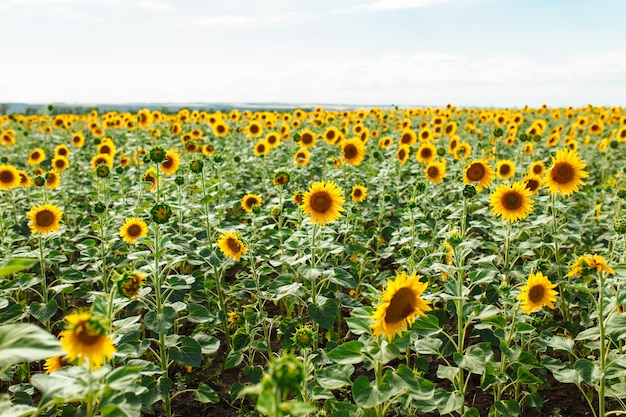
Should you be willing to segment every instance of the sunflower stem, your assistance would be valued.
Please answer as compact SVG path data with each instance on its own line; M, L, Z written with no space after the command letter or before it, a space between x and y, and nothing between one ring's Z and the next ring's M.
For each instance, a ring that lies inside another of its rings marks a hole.
M598 325L600 336L599 346L600 350L600 380L598 390L598 416L603 417L605 416L605 410L606 406L605 401L605 388L606 382L605 377L607 369L607 353L610 346L606 347L605 334L604 305L604 276L605 274L602 270L599 275L598 296Z
M207 197L206 187L205 174L203 168L201 179L203 195L203 199L205 212L205 221L206 225L207 239L209 243L209 248L213 247L212 246L211 233L211 225L209 215L209 205Z
M40 268L42 276L42 282L41 280L42 288L42 300L45 306L48 302L48 295L47 280L45 267L44 248L43 241L43 237L40 233L39 238L39 248L40 264ZM51 327L50 320L45 321L46 330L50 333Z
M315 274L316 261L315 256L316 234L317 234L317 223L314 222L311 235L311 275L310 273L311 281L311 295L312 305L317 306L317 277L313 274ZM314 339L314 349L317 350L318 348L318 338L319 340L318 332L319 328L318 323L314 320L313 327L313 331L316 336Z
M219 268L216 266L214 266L214 271L217 290L220 313L222 325L226 343L228 350L230 350L231 346L231 340L230 340L228 324L226 317L227 313L225 300L223 290L223 268Z
M272 357L272 353L270 334L267 325L267 321L263 315L264 309L263 301L260 295L261 291L259 279L256 269L256 265L255 261L254 252L250 243L249 253L251 268L252 275L256 288L256 292L255 296L257 303L257 308L262 322L262 326L266 345L267 345L268 360Z

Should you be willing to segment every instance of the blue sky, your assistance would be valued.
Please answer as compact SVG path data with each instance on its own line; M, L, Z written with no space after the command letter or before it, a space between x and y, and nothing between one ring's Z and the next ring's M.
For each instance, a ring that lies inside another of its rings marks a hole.
M378 105L444 105L508 107L547 104L551 106L626 105L626 32L622 30L626 1L618 0L315 0L0 0L0 102L15 101L35 103L222 102L279 102Z

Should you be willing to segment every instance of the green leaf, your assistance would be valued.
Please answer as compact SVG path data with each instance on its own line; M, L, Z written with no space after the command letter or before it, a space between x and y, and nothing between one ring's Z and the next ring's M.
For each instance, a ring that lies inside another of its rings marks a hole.
M258 383L262 380L261 379L263 373L263 369L262 367L257 365L258 366L246 366L243 371L243 373L247 380L254 384Z
M233 349L239 351L243 350L249 346L252 341L251 336L242 328L238 329L233 337Z
M346 271L340 268L333 268L333 273L329 277L329 281L334 283L345 288L351 289L356 288L356 281L352 275Z
M26 269L30 268L38 262L38 259L26 258L15 258L1 264L0 265L0 278L19 272Z
M106 383L111 389L120 391L124 390L138 379L141 373L141 368L137 366L122 366L112 371L106 378Z
M195 392L194 395L197 400L202 403L219 403L219 398L216 392L208 385L204 383L200 382L198 388Z
M600 379L601 373L599 367L593 362L589 360L584 358L579 358L575 363L573 368L585 383L592 385L598 383Z
M456 393L448 393L445 389L441 388L436 388L434 395L434 399L438 410L440 414L448 414L452 412L460 409L464 402L464 396L460 394Z
M339 389L347 385L351 384L350 376L354 373L355 369L353 365L349 364L336 364L323 368L316 372L316 380L323 388L331 390Z
M499 412L503 417L515 417L519 415L521 411L519 404L514 400L507 400L505 401L498 401L494 404L493 408Z
M483 342L469 347L463 356L456 351L453 356L454 360L460 368L468 370L473 373L482 375L485 369L485 365L490 362L493 355L491 348L491 344L488 342Z
M57 338L44 330L32 324L11 324L9 325L0 326L0 368L23 362L30 362L45 359L62 354L61 346Z
M231 350L227 356L227 357L224 364L224 369L229 369L233 368L237 366L243 361L244 357L243 353L239 351Z
M307 310L311 318L322 327L326 329L332 329L334 323L338 316L338 306L336 302L332 299L326 298L321 305L311 304L308 305Z
M374 386L372 386L367 376L361 375L353 382L352 391L353 399L358 406L365 408L370 408L382 403L384 399L378 389Z
M180 347L176 346L171 348L169 352L171 359L183 365L195 367L199 367L201 364L201 346L196 340L190 337L183 337L181 343Z
M426 316L421 316L416 319L412 327L413 331L420 335L425 336L430 336L438 333L442 331L436 316L431 314L427 314Z
M371 326L371 319L367 318L355 317L350 317L345 319L345 320L348 325L349 330L354 334L359 335L370 332Z
M188 314L187 319L189 322L196 323L201 323L208 322L211 318L210 314L207 308L201 305L197 304L189 303L191 304L187 304L187 310Z
M29 311L33 317L43 324L50 320L56 313L58 309L58 303L54 300L49 300L46 304L42 304L38 302L32 302L29 307Z
M144 319L144 323L147 328L159 334L167 334L174 324L176 317L176 311L171 307L167 306L163 308L163 309L161 314L151 311L145 314Z
M472 408L466 410L462 417L480 417L480 414L477 408L472 407Z
M338 364L352 364L361 363L364 357L362 353L362 346L360 341L354 340L343 344L338 346L330 351L328 354L329 359Z
M204 333L197 333L192 337L200 344L202 353L208 355L216 353L219 349L220 344L220 340L213 336L210 336Z
M606 333L611 339L616 340L621 340L626 338L626 332L623 330L626 329L626 314L612 314L606 324Z

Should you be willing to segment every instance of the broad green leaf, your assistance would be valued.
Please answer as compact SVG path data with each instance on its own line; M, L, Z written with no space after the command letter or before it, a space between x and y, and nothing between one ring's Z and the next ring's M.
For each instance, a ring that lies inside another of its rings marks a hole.
M335 364L321 369L316 372L316 381L324 388L331 390L339 389L347 385L351 385L351 376L354 372L355 369L353 365L349 364Z
M193 337L200 345L202 350L202 354L210 355L216 353L219 349L220 344L220 340L213 336L208 335L203 333L196 333Z
M201 364L201 346L197 341L190 337L183 337L181 341L181 347L177 346L170 348L169 352L171 359L183 365L195 367L199 367Z
M338 316L338 305L333 299L327 298L321 305L311 304L307 305L307 310L311 318L322 327L326 329L330 329L333 327L334 323Z
M438 333L442 331L442 329L439 324L438 320L436 316L431 314L427 314L426 316L421 316L416 319L412 327L413 331L422 336L430 336Z
M584 382L588 384L593 385L599 382L601 376L601 372L599 366L593 362L589 360L584 358L579 358L575 363L573 368L578 374Z
M329 281L334 283L345 288L351 289L356 288L356 281L352 275L348 272L340 268L333 268L333 273L329 277Z
M362 346L360 341L354 340L355 341L350 341L338 346L329 352L328 355L329 359L338 364L354 364L362 362L364 357L362 353Z
M434 400L436 404L438 410L440 414L444 415L460 409L464 402L464 396L460 394L456 393L448 393L445 389L441 388L436 388L434 395Z
M384 397L376 387L371 385L369 380L365 375L361 375L353 382L352 391L353 399L358 406L365 408L370 408L382 403L385 399Z
M243 353L239 351L231 350L227 356L225 360L224 367L224 369L229 369L233 368L237 366L243 361L244 357Z
M54 300L49 300L46 304L42 304L38 302L32 302L29 307L30 314L41 323L45 323L51 319L56 313L58 309L58 303Z
M52 335L41 328L32 324L12 324L8 325L0 326L0 368L23 362L30 362L45 359L62 354L61 346L58 340Z
M502 417L515 417L521 414L521 410L519 404L514 400L507 400L505 401L498 401L494 404L493 408L499 412Z
M186 307L188 313L187 320L193 323L203 323L208 321L212 318L207 308L201 305L197 304L189 303Z
M125 389L137 380L141 374L141 368L137 366L122 366L112 371L106 378L106 383L111 389L121 391Z
M176 312L172 307L166 306L161 314L151 311L145 314L144 319L144 323L147 328L159 334L164 334L168 333L173 326L176 318Z
M15 258L1 264L0 265L0 278L19 272L26 269L30 268L38 262L38 259L26 258Z
M626 338L626 332L623 330L626 329L626 314L612 314L606 323L606 333L611 339L616 340L621 340Z
M258 366L246 366L243 371L243 373L247 380L254 384L258 383L262 380L261 379L263 373L263 369L262 367L257 365Z
M493 355L491 348L491 344L487 342L483 342L478 344L470 346L463 355L455 352L453 356L454 360L459 367L467 370L473 373L482 375L485 369L485 365L490 362Z
M198 388L195 392L194 395L197 400L202 403L219 403L219 398L216 392L208 385L204 383L200 382Z

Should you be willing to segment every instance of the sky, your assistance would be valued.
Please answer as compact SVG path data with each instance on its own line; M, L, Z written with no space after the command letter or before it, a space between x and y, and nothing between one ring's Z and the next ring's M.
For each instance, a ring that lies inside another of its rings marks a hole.
M61 102L72 104L157 102L168 103L271 103L345 104L354 105L441 105L511 107L540 106L626 105L626 33L623 29L626 0L176 0L0 0L0 102L44 103Z

